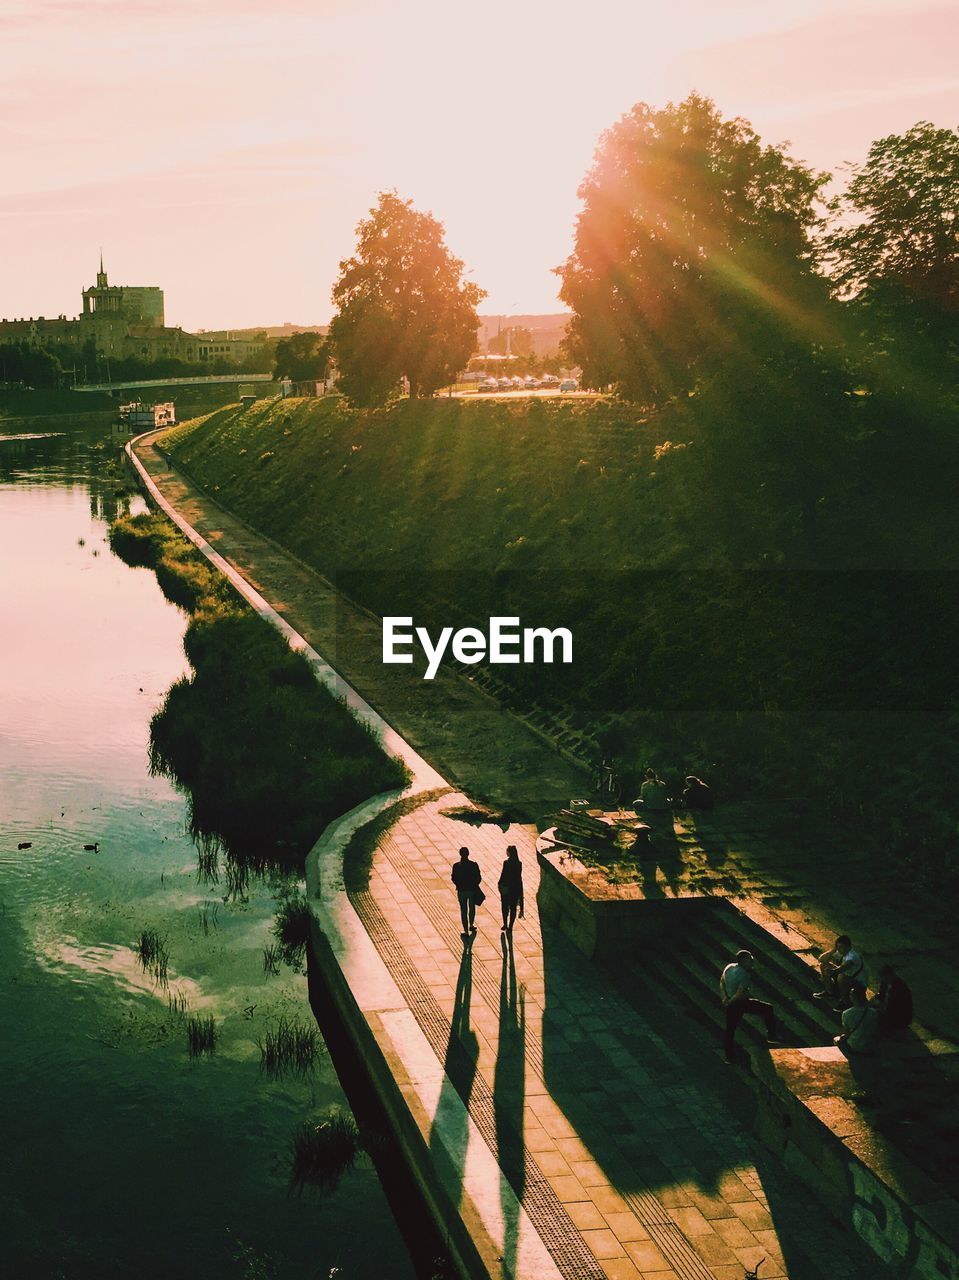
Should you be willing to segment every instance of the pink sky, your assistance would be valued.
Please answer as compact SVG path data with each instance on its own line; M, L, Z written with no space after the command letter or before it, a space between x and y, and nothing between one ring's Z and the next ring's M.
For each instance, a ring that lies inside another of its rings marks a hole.
M567 255L578 202L575 194L602 130L640 99L658 105L697 89L714 97L724 114L744 114L767 141L791 140L796 156L827 170L864 156L871 140L925 119L954 128L959 122L959 12L956 7L895 0L675 0L670 4L617 0L492 0L476 6L448 0L86 0L0 0L0 90L3 169L0 209L6 232L0 279L0 316L77 314L81 288L92 283L101 244L112 283L158 284L165 289L167 322L190 329L327 320L339 260L352 251L355 225L382 189L394 187L445 222L449 244L489 293L484 311L556 311L555 266Z

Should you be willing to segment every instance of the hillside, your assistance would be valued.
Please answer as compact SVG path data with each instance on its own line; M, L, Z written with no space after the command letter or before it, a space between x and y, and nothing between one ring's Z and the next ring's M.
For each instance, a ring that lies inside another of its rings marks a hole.
M648 417L625 405L606 403L420 401L372 413L352 413L333 398L226 409L178 429L170 437L175 460L220 501L338 583L348 595L379 613L412 614L420 626L484 624L491 613L520 615L524 625L569 625L577 641L574 667L496 667L515 703L568 718L614 753L632 776L651 763L674 783L687 772L705 773L727 794L807 799L813 808L857 813L881 852L913 860L917 873L937 881L954 874L955 825L941 779L956 772L954 680L950 635L957 621L948 508L931 480L916 501L893 500L904 464L864 473L862 446L853 438L830 455L816 503L815 560L799 501L791 502L779 453L746 467L732 445L722 456L704 434L703 411L691 401Z

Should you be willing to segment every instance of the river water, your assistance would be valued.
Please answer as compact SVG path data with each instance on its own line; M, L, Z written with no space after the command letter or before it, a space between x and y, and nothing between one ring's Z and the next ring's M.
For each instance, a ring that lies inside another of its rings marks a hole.
M347 1103L327 1056L306 1080L269 1081L261 1072L258 1039L282 1014L310 1023L305 977L284 967L278 975L263 974L278 885L254 883L245 900L232 897L225 883L199 880L197 853L186 830L187 800L167 780L149 776L147 752L150 717L186 666L181 646L186 616L163 598L151 571L129 568L109 552L107 520L141 498L129 496L109 431L69 428L63 434L16 441L11 435L44 432L42 420L0 425L0 1026L0 1216L4 1275L70 1280L201 1277L255 1280L413 1276L413 1269L374 1169L364 1160L330 1193L290 1191L288 1149L295 1128ZM219 1039L213 1056L190 1059L183 1013L169 1007L171 994L219 1024ZM143 972L133 948L142 929L165 936L170 957L168 989Z

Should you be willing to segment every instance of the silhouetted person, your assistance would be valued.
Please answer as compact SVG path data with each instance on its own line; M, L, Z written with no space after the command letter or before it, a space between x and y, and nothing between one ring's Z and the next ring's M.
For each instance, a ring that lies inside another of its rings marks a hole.
M666 812L669 807L666 784L656 774L655 770L648 767L645 771L644 781L641 785L639 800L644 809L655 812Z
M524 895L522 874L523 870L516 846L511 844L507 849L507 856L502 868L498 883L501 902L503 923L501 932L511 933L518 912L520 918L524 917Z
M867 1054L873 1051L879 1031L879 1010L867 1002L867 991L865 985L860 982L854 982L849 989L850 1006L842 1013L842 1033L835 1038L835 1042L844 1052Z
M886 963L880 970L880 981L878 993L874 1005L878 1013L881 1033L887 1035L905 1030L911 1025L914 1013L912 992L908 985L898 974L893 965Z
M720 979L720 993L726 1016L724 1040L726 1062L733 1063L735 1033L745 1013L753 1013L762 1017L766 1027L767 1039L771 1041L777 1039L777 1030L775 1012L771 1004L750 997L749 993L755 961L753 954L747 950L740 950L736 955L735 960L723 969Z
M865 981L865 963L860 953L855 950L849 935L840 935L831 950L821 955L819 965L823 986L821 990L814 993L816 999L833 998L839 1007L845 1007L853 983Z
M714 809L714 794L711 788L702 780L695 776L691 775L685 778L685 787L681 797L684 808L708 811Z
M456 888L460 907L463 933L464 938L476 933L474 920L477 901L482 900L480 887L481 879L481 871L477 863L471 860L469 849L464 846L459 851L460 860L453 864L451 878Z

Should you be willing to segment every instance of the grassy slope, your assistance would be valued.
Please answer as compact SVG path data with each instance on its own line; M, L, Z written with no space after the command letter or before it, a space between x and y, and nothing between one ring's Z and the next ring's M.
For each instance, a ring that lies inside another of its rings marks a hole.
M705 492L696 450L697 423L688 404L647 419L626 405L433 401L357 415L331 399L224 410L177 430L172 447L178 459L214 496L379 612L414 613L418 621L460 623L495 612L520 612L526 623L572 624L579 649L574 674L562 668L504 668L520 701L540 701L620 740L617 753L632 769L651 761L673 779L687 770L709 772L725 791L811 795L846 811L858 809L896 855L949 861L956 827L939 800L943 765L955 752L953 727L941 712L952 685L947 603L934 576L907 572L927 533L868 492L840 511L827 533L847 573L762 572L764 529L744 541L757 549L746 569L740 539L723 538L728 512ZM862 573L862 566L887 562L893 547L901 573ZM903 798L890 812L888 790Z

